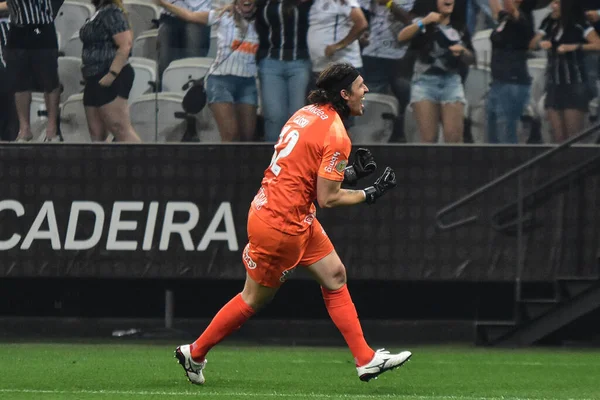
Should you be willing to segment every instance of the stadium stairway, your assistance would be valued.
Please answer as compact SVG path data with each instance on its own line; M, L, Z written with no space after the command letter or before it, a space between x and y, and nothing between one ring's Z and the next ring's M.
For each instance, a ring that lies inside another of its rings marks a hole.
M596 249L596 265L591 274L585 277L555 275L551 280L551 293L547 293L545 297L530 297L520 284L516 286L514 304L514 321L477 321L475 325L476 343L480 345L497 346L527 346L542 343L546 340L556 339L561 331L565 331L578 320L595 312L600 313L600 243ZM600 174L600 156L595 156L565 171L551 180L535 188L523 197L523 217L520 222L525 233L540 226L534 219L532 210L545 203L556 194L567 191L570 184L579 184L582 188L587 177ZM514 201L496 212L492 217L492 226L496 231L515 234L518 222L518 205Z
M546 298L525 298L515 302L516 312L516 318L512 321L481 321L476 323L476 339L478 345L516 347L534 345L584 316L600 308L600 277L559 277L553 282L554 296ZM598 261L598 269L600 273L600 255Z

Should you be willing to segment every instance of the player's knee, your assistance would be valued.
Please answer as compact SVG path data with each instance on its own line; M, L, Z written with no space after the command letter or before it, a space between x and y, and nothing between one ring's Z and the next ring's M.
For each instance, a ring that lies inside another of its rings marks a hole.
M273 298L275 294L274 292L260 291L252 291L246 289L242 291L242 299L256 312L265 307Z
M347 279L345 266L341 262L334 267L331 268L330 275L329 279L325 282L325 287L330 290L338 290L346 284Z

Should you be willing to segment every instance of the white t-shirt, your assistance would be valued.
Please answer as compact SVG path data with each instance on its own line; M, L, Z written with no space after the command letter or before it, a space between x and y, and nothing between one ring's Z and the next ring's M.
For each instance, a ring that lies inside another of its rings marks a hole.
M347 0L343 5L340 0L315 0L311 8L309 15L309 27L307 35L307 42L310 56L312 63L312 70L315 72L322 72L330 63L337 62L347 62L358 68L362 67L362 60L358 40L355 41L346 48L335 53L334 56L329 58L325 56L325 49L328 45L336 43L345 38L350 31L353 25L350 15L353 8L361 8L357 0Z
M208 25L215 25L217 33L217 53L209 71L209 75L232 75L244 77L254 77L257 71L256 62L256 54L259 44L259 40L255 28L254 21L247 21L248 26L245 35L243 31L237 27L232 13L226 12L219 17L220 11L209 11Z
M363 8L371 11L371 15L369 23L369 45L364 48L362 54L365 56L390 59L399 59L405 56L408 47L408 43L402 43L397 40L397 35L403 29L405 25L394 17L391 11L384 5L372 4L371 0L361 0L361 4ZM395 2L406 11L411 11L416 0L403 0Z

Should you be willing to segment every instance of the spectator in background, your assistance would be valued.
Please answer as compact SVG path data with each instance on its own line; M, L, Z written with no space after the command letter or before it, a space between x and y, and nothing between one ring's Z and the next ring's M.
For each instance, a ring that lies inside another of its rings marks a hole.
M492 82L487 101L487 125L488 139L490 143L518 143L517 130L517 125L530 98L531 84L531 78L528 71L527 60L529 44L534 35L534 31L532 11L533 1L515 0L490 0L490 5L498 25L491 34L492 50L491 68L492 76Z
M315 0L309 14L308 44L313 73L311 89L316 82L316 78L329 64L341 62L349 63L360 71L362 71L363 64L358 40L368 28L367 20L357 0Z
M109 130L118 142L142 142L131 125L127 100L134 81L134 70L128 62L132 45L133 36L121 0L91 0L96 9L96 13L80 28L79 36L83 44L82 53L82 72L85 82L83 101L90 134L93 141L106 141Z
M593 96L598 97L598 86L600 74L600 53L596 52L586 52L587 67L590 79L591 85L594 90ZM594 28L597 33L600 34L600 0L581 0L582 7L585 11L586 19ZM600 109L595 111L597 116Z
M362 49L362 54L365 82L370 92L387 94L390 90L399 102L399 114L394 126L394 132L389 141L394 142L401 141L404 137L404 114L410 100L410 93L412 69L413 65L410 58L405 57L408 46L398 41L397 36L404 27L412 22L411 11L415 2L414 0L395 1L391 0L362 0L362 7L369 22L369 30L365 33L366 46Z
M256 7L255 0L235 0L231 7L221 10L217 10L193 12L166 2L166 0L155 0L157 4L185 21L207 25L215 25L217 30L217 52L216 57L208 72L206 79L206 85L207 101L216 121L223 142L242 141L252 141L255 137L258 99L256 81L257 68L256 63L256 54L259 44L258 36L255 27L255 19Z
M0 141L11 141L15 140L17 132L16 121L16 115L14 93L11 89L12 85L8 79L4 57L4 50L6 46L9 28L8 8L6 2L0 2Z
M412 81L411 94L411 104L420 133L422 142L435 143L437 139L440 121L443 128L444 139L446 143L462 142L464 126L464 109L466 102L463 83L469 65L475 62L474 52L469 35L464 22L464 17L458 12L454 12L454 0L419 0L420 4L419 14L424 16L402 30L398 36L400 42L411 42L409 51L417 52Z
M211 30L210 26L183 21L164 9L159 19L158 37L157 38L159 51L158 60L159 77L161 77L164 71L172 61L184 58L193 57L206 57L210 48ZM168 0L169 2L192 12L203 11L210 11L212 4L212 0Z
M44 142L62 141L59 131L58 118L60 91L58 72L58 45L54 19L55 13L50 0L8 0L7 3L10 14L10 25L5 56L10 81L14 86L16 108L19 121L19 131L16 141L21 142L27 142L33 138L30 125L31 92L44 92L48 120Z
M478 20L481 16L483 20L483 25L479 29L489 29L493 28L495 18L492 9L486 0L461 0L466 2L466 8L467 28L471 36L473 36L477 30L478 26Z
M290 116L305 105L305 95L310 78L311 68L307 42L308 16L314 0L257 0L256 28L259 39L259 46L257 54L258 72L260 80L262 103L262 111L265 121L265 141L270 142L277 141L282 128Z
M548 116L556 142L562 142L570 136L575 135L583 129L585 115L588 111L590 101L593 97L585 61L584 52L600 50L600 38L593 28L585 21L585 16L582 8L577 2L554 0L552 4L552 13L541 23L540 32L532 39L530 47L534 49L540 48L547 50L548 58L545 107L548 111Z

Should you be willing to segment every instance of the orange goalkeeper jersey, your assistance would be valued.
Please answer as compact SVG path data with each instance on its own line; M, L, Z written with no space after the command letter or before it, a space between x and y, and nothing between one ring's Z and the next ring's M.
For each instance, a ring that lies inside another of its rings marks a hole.
M269 166L265 171L260 188L251 205L255 213L261 220L274 228L286 233L294 235L301 234L310 226L315 217L316 208L314 202L317 197L317 176L336 181L343 181L345 168L348 164L351 142L341 119L336 111L329 106L308 105L296 112L288 121L282 130Z

